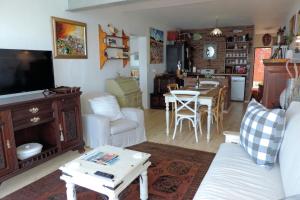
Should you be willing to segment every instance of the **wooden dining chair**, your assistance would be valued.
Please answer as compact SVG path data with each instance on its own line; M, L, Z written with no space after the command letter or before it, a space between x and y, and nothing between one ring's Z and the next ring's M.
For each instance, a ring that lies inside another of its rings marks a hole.
M174 90L178 90L179 88L178 84L176 83L170 83L172 84L168 84L167 87L169 91L170 92ZM172 103L171 116L171 120L170 127L172 127L174 122L175 110L175 103Z
M213 121L217 122L216 123L217 128L217 132L221 132L219 131L224 129L223 128L223 118L224 104L227 93L227 86L223 86L225 87L220 88L218 94L217 98L216 98L215 102L212 107L212 111ZM199 112L201 116L201 123L203 122L205 118L207 118L208 109L207 106L201 106L199 110ZM221 129L220 128L221 126Z
M202 134L200 115L198 111L198 98L200 94L200 92L199 91L179 90L173 90L172 92L171 90L171 94L175 99L175 126L173 136L173 141L175 138L176 134L178 125L180 124L180 129L182 129L182 121L186 119L187 120L189 120L194 128L195 137L197 144L198 142L198 133L197 129L199 128L200 133Z

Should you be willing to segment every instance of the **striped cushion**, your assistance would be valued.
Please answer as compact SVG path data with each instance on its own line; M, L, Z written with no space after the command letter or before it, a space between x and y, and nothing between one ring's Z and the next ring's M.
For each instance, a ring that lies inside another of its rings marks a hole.
M266 166L272 166L276 161L277 156L282 140L284 131L285 117L285 111L280 109L269 110L254 100L252 100L249 104L246 112L242 121L240 132L240 141L241 145L252 158L256 164Z

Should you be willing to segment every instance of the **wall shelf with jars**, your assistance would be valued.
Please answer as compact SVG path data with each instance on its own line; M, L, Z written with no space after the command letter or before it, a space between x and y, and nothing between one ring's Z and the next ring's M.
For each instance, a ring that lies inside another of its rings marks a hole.
M250 63L249 57L249 53L251 44L250 38L248 33L243 35L238 35L230 36L226 38L226 42L225 63L225 73L234 74L247 74Z

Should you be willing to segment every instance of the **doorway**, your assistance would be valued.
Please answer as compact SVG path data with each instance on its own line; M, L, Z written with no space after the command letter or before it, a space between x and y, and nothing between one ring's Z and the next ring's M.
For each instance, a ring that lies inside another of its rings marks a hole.
M148 43L147 38L144 36L137 36L131 35L130 38L130 66L131 76L135 78L136 78L139 83L139 86L142 92L142 99L143 107L148 110L150 103L150 94L149 90L148 73L148 62L147 64L148 58L147 47Z
M253 80L252 93L252 97L256 99L259 103L261 101L263 93L263 89L264 73L264 66L263 61L264 59L268 59L270 58L272 53L272 49L271 48L259 47L257 48L255 48L255 54L254 67Z

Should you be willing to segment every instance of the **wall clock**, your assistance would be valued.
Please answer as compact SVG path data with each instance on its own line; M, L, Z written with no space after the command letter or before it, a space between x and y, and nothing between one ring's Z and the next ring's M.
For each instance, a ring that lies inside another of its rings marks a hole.
M209 43L204 45L203 54L203 58L207 60L212 60L217 58L217 45L213 43Z

